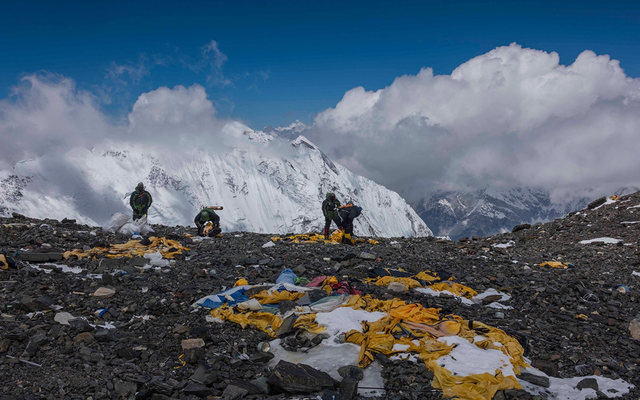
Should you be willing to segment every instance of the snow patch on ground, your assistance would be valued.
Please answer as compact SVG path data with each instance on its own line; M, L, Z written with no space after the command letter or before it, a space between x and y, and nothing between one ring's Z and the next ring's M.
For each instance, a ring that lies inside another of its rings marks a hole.
M339 334L353 329L362 331L361 321L376 321L383 317L386 313L376 312L369 312L362 310L357 310L347 307L340 307L328 313L318 313L315 321L326 328L325 332L329 337L321 342L321 344L310 349L306 352L290 352L280 346L281 340L277 339L270 342L271 351L275 356L268 364L273 367L281 360L296 363L304 363L324 372L338 380L342 380L337 371L340 367L347 365L357 365L360 351L360 346L350 343L340 343L335 341ZM384 387L384 381L381 374L382 368L379 363L372 363L369 367L363 370L364 378L358 386L380 388ZM366 396L375 396L384 394L384 390L366 389L359 389L358 394Z
M501 351L492 349L485 350L458 336L450 336L437 339L450 345L455 344L456 346L448 355L441 357L437 360L437 364L457 375L464 376L475 374L488 373L494 375L498 369L502 372L504 376L515 376L515 372L508 356Z
M613 398L620 397L628 393L631 388L635 387L621 379L614 380L609 378L594 375L588 376L569 378L561 378L549 377L550 387L546 389L522 380L519 381L524 390L534 395L542 394L545 397L544 393L551 393L550 398L561 400L583 400L597 398L597 394L595 390L591 389L585 389L581 390L576 388L577 384L584 379L589 378L595 378L598 382L598 386L601 392L605 394L608 398ZM538 375L547 376L540 371L533 369L528 369L525 371Z
M620 242L621 242L621 240L607 237L600 237L602 238L598 238L587 240L583 240L578 243L581 244L602 243L612 244L616 244Z

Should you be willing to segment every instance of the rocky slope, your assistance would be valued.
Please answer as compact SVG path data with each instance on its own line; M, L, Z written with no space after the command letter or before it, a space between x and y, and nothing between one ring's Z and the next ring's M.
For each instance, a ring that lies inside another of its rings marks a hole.
M245 278L252 284L275 281L284 267L292 268L298 276L311 278L325 273L351 277L353 287L380 299L395 297L494 326L527 340L528 360L549 377L572 378L578 398L596 395L592 376L623 380L636 386L621 398L640 397L640 341L631 337L630 324L640 312L640 254L640 192L595 208L573 213L565 218L508 233L461 242L430 237L382 239L377 244L366 242L351 246L283 241L264 247L271 235L233 231L213 240L194 241L184 236L188 229L155 225L156 235L178 240L191 249L169 266L145 269L146 260L104 258L58 261L59 252L125 242L131 238L66 221L7 218L0 220L0 247L10 254L19 253L19 270L0 270L0 375L3 382L0 392L5 398L156 398L304 398L299 394L276 394L270 386L260 386L269 393L247 394L240 382L273 375L274 368L256 346L269 338L262 332L230 323L208 322L208 310L190 307L198 298L231 287L238 278ZM416 291L397 292L362 282L369 267L401 268L416 273L427 269L446 271L454 275L458 281L480 292L492 287L512 296L500 303L513 309L488 307L486 302L469 305L452 296L433 297ZM387 399L442 398L442 392L431 388L432 375L421 362L379 359L370 368L380 368ZM554 398L554 386L543 388L548 381L527 378L537 384L520 383L541 398ZM79 320L67 326L56 321L56 315L63 312L86 319L93 327ZM494 398L532 398L524 389L498 392ZM183 339L203 339L204 346L192 351L183 349ZM571 268L559 269L538 265L549 260L571 264ZM309 347L292 331L287 340L292 347ZM116 291L108 298L90 295L103 286ZM616 395L601 385L597 396ZM323 399L337 395L326 390ZM579 243L604 237L601 241ZM324 395L322 391L307 396Z

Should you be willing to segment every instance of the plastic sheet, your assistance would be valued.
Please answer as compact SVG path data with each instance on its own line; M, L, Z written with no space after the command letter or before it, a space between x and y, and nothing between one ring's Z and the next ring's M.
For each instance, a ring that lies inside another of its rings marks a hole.
M111 218L109 222L103 226L103 229L110 232L131 235L135 233L144 235L153 232L153 230L148 224L147 217L146 215L135 221L129 216L122 213L115 213Z

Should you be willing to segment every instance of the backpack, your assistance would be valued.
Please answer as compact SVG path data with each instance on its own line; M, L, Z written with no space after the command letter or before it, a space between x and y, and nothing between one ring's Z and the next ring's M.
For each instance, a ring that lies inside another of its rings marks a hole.
M143 191L142 193L135 198L134 202L135 204L142 205L144 200L143 201L143 196L147 193Z

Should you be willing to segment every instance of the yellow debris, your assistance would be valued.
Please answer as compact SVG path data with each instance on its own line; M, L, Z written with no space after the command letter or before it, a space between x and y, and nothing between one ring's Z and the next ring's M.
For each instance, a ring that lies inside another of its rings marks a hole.
M238 324L244 329L248 326L252 326L257 328L275 338L275 333L282 324L282 319L274 314L267 312L259 312L235 313L233 309L225 305L211 311L211 315L220 319ZM297 329L302 329L317 334L322 333L324 328L315 322L316 313L299 315L294 323L293 327Z
M477 292L471 288L460 284L449 281L444 282L435 283L426 287L433 290L441 292L442 291L447 291L460 296L470 299L477 295Z
M545 266L548 266L554 268L568 268L570 267L566 264L559 262L554 261L550 262L544 262L538 265L543 267Z
M432 387L443 390L443 397L450 398L457 398L475 400L489 400L493 398L497 391L501 390L516 389L521 389L521 386L513 376L504 376L501 371L497 370L495 376L489 373L475 374L464 376L453 375L450 371L445 368L438 365L436 361L431 360L426 363L428 367L434 374L434 379L432 383Z
M407 289L411 289L417 287L422 287L422 285L417 281L411 278L405 277L399 277L385 276L383 277L369 279L366 281L382 287L386 287L392 282L398 282L403 284Z
M240 279L238 279L234 285L234 287L248 285L248 281L246 279L242 278Z
M588 316L587 316L584 314L576 314L574 317L575 319L588 320Z
M127 243L111 245L108 247L95 247L85 252L79 249L75 249L64 253L63 257L67 259L74 256L80 259L99 255L103 255L108 258L131 257L137 256L141 257L148 253L160 252L163 258L171 259L181 252L191 250L181 245L178 241L162 238L150 237L148 241L152 242L148 245L141 244L139 240L129 240ZM173 247L176 251L170 251Z
M323 238L325 237L317 233L303 234L298 234L285 237L275 236L270 238L274 242L288 240L294 243L315 243L317 242L338 244L342 243L343 235L343 231L339 230L334 230L328 240ZM363 243L367 242L373 244L378 244L379 242L370 238L368 241L362 238L355 239L355 243Z
M440 279L436 273L432 273L431 271L425 271L418 273L415 277L420 280L423 280L429 282L439 281Z
M276 304L282 301L287 300L292 301L296 301L303 297L304 293L300 292L280 291L275 291L271 293L267 290L265 290L250 297L253 299L257 299L260 304Z

